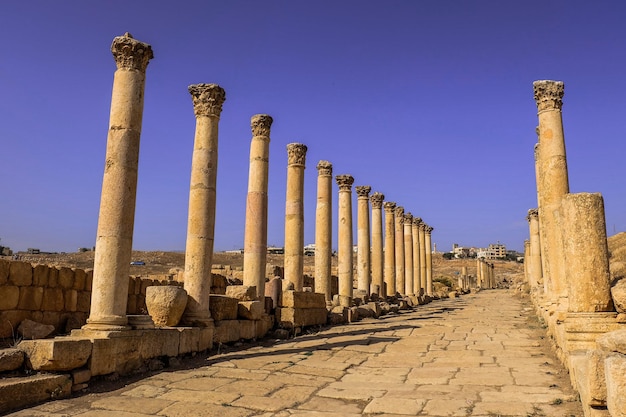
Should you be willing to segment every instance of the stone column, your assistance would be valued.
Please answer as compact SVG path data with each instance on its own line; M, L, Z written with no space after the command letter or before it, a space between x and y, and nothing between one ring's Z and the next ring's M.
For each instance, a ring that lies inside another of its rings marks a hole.
M560 212L563 220L563 237L567 282L569 287L568 304L568 311L576 313L589 313L613 311L613 305L610 290L610 283L609 260L603 199L600 193L579 193L566 195L563 199Z
M395 259L396 267L395 265L396 277L396 292L405 296L405 282L404 239L404 208L401 206L396 206L395 211Z
M306 145L298 143L287 144L288 159L286 201L285 218L284 264L284 277L287 282L293 283L294 290L299 291L303 291L303 261L304 239L304 214L303 205L305 160L307 149Z
M531 280L529 273L528 263L530 262L530 240L526 239L525 241L524 239L524 254L523 252L524 260L524 278L529 285L529 289L532 285Z
M249 173L244 242L244 255L243 259L244 269L244 276L243 281L244 285L256 287L257 298L264 298L267 249L268 188L268 175L270 130L273 120L269 115L259 114L251 117L252 138L250 150L250 160Z
M197 84L189 86L189 91L192 97L196 119L196 125L191 172L188 223L185 258L184 287L188 294L188 302L182 321L185 325L206 326L211 322L209 309L210 291L212 276L211 272L214 241L216 194L216 182L218 155L218 124L225 96L224 90L216 84Z
M416 296L420 296L423 295L423 288L421 287L420 272L420 254L419 231L419 225L421 222L421 218L415 216L412 221L412 236L413 258L413 289Z
M482 275L482 259L477 257L476 262L476 286L482 288L482 280L483 282Z
M542 272L541 249L539 219L538 209L532 209L528 211L529 231L530 242L529 251L528 273L530 278L530 283L531 287L539 287L543 281Z
M537 104L539 124L539 146L537 158L537 171L541 185L538 191L539 220L545 233L541 237L541 241L544 246L542 253L546 260L543 273L550 281L550 289L552 298L567 297L567 285L564 273L564 262L563 251L558 214L558 210L562 197L569 192L567 165L562 120L562 100L564 93L564 86L563 82L544 80L533 82L534 96Z
M332 165L329 161L320 160L317 165L318 174L317 189L316 221L315 238L315 292L324 294L327 304L332 303L331 284L332 242Z
M428 225L425 229L426 263L426 291L427 295L432 296L433 294L432 267L432 253L431 232L435 229Z
M404 216L404 249L405 271L405 286L404 291L407 296L415 294L413 287L413 246L412 229L413 217L411 213L406 213Z
M351 305L353 290L353 243L351 187L354 181L353 177L349 175L336 175L336 181L339 187L339 195L338 204L339 208L338 247L338 267L339 301L341 306L348 307Z
M426 253L426 245L425 230L427 226L422 220L419 225L419 234L420 256L420 286L423 291L423 295L427 295L427 276Z
M396 204L393 202L384 202L385 220L385 238L384 261L384 280L386 287L386 295L389 297L395 296L396 292L396 281L395 258L395 210Z
M370 201L372 208L372 242L371 265L371 272L372 280L371 293L375 293L382 297L386 296L383 290L384 286L383 239L383 231L382 208L384 197L383 193L375 192L370 197Z
M360 295L365 294L370 295L370 290L371 279L370 270L370 236L369 213L369 194L371 190L371 186L356 186L355 188L357 195L357 269L357 285Z
M117 67L114 75L105 163L97 230L90 315L87 320L86 329L118 330L127 329L128 320L126 315L129 275L132 247L137 181L140 136L142 124L143 106L146 67L153 54L150 45L136 40L127 32L124 36L114 38L111 48Z
M461 273L462 284L462 288L463 290L467 290L469 288L468 277L467 268L466 266L462 266Z

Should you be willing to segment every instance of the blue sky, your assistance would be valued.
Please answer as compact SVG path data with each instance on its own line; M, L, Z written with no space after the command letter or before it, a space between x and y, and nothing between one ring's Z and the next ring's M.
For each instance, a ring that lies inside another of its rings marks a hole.
M434 227L433 240L439 250L450 250L452 243L483 247L498 241L520 251L528 234L526 211L536 205L533 151L537 118L531 82L550 78L566 82L563 113L571 192L601 192L605 199L608 234L626 230L625 140L626 126L626 3L618 1L270 1L5 1L0 4L0 182L0 243L19 251L31 246L50 251L70 251L94 245L104 161L114 63L109 47L113 38L127 32L152 46L155 58L148 64L133 248L141 250L183 250L185 245L189 181L195 120L187 85L204 82L220 84L227 92L220 123L215 249L224 251L243 247L251 116L263 112L275 118L271 133L268 244L283 245L287 144L300 141L308 146L305 180L305 244L314 242L317 161L324 159L333 162L335 174L352 174L356 185L370 185ZM333 212L337 211L335 184Z

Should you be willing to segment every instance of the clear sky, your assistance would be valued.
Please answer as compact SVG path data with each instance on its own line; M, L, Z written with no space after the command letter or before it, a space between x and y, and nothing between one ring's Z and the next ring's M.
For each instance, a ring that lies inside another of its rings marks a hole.
M600 192L604 195L608 234L626 230L626 144L626 3L621 1L454 1L450 0L232 1L55 1L7 0L0 3L0 206L0 244L20 251L32 246L47 251L71 251L94 245L103 171L114 63L110 50L112 39L128 31L137 39L152 45L155 57L148 65L140 156L134 240L135 250L185 250L189 180L195 121L188 84L219 83L227 92L220 123L215 249L224 250L243 248L251 115L267 112L275 119L271 130L268 245L283 245L287 154L286 144L299 141L309 147L305 177L305 244L314 242L317 164L321 158L333 162L335 174L353 174L356 185L370 185L431 225L438 250L450 250L452 243L483 247L498 241L520 251L528 235L527 210L536 206L533 150L537 118L531 82L542 78L565 81L563 113L571 192ZM335 239L338 188L334 184Z

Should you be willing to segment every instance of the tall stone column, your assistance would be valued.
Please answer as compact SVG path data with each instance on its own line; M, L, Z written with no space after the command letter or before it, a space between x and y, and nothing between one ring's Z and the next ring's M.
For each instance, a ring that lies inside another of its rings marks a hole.
M188 325L207 326L211 321L209 309L210 291L212 276L211 272L214 241L217 167L218 159L218 125L223 103L225 99L225 91L217 84L196 84L188 87L192 97L196 119L196 126L192 159L187 236L185 257L184 288L188 294L188 303L181 322Z
M244 242L244 276L243 281L244 285L256 287L257 298L264 297L267 248L268 189L268 175L270 130L273 120L269 115L259 114L251 117L252 138L250 150L250 161L248 187L246 206L246 216Z
M307 149L306 145L298 143L287 144L288 158L286 201L285 220L284 265L284 277L286 281L292 283L296 291L303 291L303 261L304 239L304 211L303 206L305 161Z
M528 265L530 262L530 241L531 240L528 239L524 240L524 250L523 254L524 258L524 278L529 285L530 286L532 286L531 282L531 278L530 278Z
M106 160L102 186L95 252L90 316L87 320L86 329L118 330L127 329L128 320L126 315L129 275L132 247L137 182L140 135L142 126L143 104L146 70L149 60L153 58L151 46L133 39L127 32L124 36L114 38L111 48L117 67L114 75L109 127L106 150Z
M567 282L569 287L568 304L568 311L575 313L589 313L613 311L613 304L610 289L610 280L609 261L603 198L600 193L578 193L566 195L563 199L560 211L563 221L563 241L565 250Z
M404 239L404 208L401 206L396 206L395 211L395 260L396 264L395 268L396 274L396 292L405 295L405 282Z
M528 264L528 272L530 279L530 283L531 287L536 287L538 288L543 280L542 273L541 248L540 237L539 216L538 209L532 209L528 211L529 231L530 243L529 250L530 258Z
M550 291L553 299L567 296L567 284L564 272L564 264L563 249L558 216L558 211L562 197L569 193L567 165L562 120L562 100L564 93L564 86L563 82L545 80L533 82L534 96L537 104L539 124L539 146L537 158L537 171L541 185L538 191L539 220L544 233L541 237L541 241L544 245L541 256L545 256L544 275L549 278L551 286Z
M384 254L383 249L383 231L382 208L384 196L381 192L374 192L370 197L370 201L372 209L372 242L371 265L372 284L371 291L382 297L386 296L383 292L384 285L384 267L383 258Z
M462 266L461 272L462 286L461 288L466 291L469 287L468 276L467 268L466 266Z
M357 200L357 288L360 293L370 295L370 289L371 279L370 270L370 235L369 212L369 194L371 190L371 186L356 186Z
M425 230L427 226L422 220L419 225L419 234L420 256L420 285L423 291L423 295L427 295L427 276L426 253L426 237Z
M327 304L332 303L331 284L332 244L332 165L329 161L320 160L317 165L318 174L317 189L316 221L315 238L315 292L324 294Z
M420 272L420 254L419 231L419 225L421 222L421 218L415 216L412 221L412 236L413 258L413 288L415 295L419 296L423 294L423 288L421 287Z
M395 258L395 210L396 204L393 202L384 202L385 220L385 237L384 260L384 280L386 287L386 295L389 297L395 296L396 292L396 281Z
M483 282L482 275L482 259L477 257L476 262L476 286L482 288L482 280Z
M338 273L339 301L341 306L348 307L351 305L353 290L353 246L352 211L352 195L351 188L354 181L353 177L349 175L336 175L336 181L339 187L339 193L338 204L339 208L338 247Z
M413 295L415 294L413 286L413 246L412 229L413 217L411 213L406 213L404 216L404 249L405 271L405 287L404 291L406 295Z
M433 294L432 265L432 253L431 232L435 229L428 225L425 229L425 235L426 257L426 291L427 295L432 296Z

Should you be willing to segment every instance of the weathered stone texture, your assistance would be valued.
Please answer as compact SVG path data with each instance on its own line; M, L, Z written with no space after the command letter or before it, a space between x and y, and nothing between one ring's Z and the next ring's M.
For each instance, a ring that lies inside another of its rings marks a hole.
M54 375L44 374L20 378L19 380L13 379L15 378L0 380L0 414L4 412L31 404L52 399L58 399L68 397L71 393L72 380L68 375Z
M0 310L11 310L17 308L19 300L19 296L20 292L19 287L15 286L10 286L4 285L0 287Z
M23 310L40 310L42 304L44 289L41 287L21 287L20 292L18 305L18 309Z
M79 339L69 337L65 338L61 338L38 340L23 340L17 347L25 353L27 366L33 370L42 371L66 371L79 368L87 363L87 360L92 352L92 345L90 341L86 339Z
M326 324L328 317L328 312L326 308L311 308L303 309L288 307L281 307L277 309L277 320L281 326L287 328L308 326Z
M0 372L11 371L17 369L21 367L24 361L24 354L21 350L13 348L8 348L4 349L0 349Z
M238 300L230 297L219 295L211 294L210 299L209 305L211 316L215 321L226 320L236 320L238 312Z
M14 261L10 263L9 278L9 282L17 286L28 286L32 285L33 281L33 269L31 264L26 262Z
M18 331L23 338L27 340L38 339L42 339L47 337L55 331L55 326L41 323L26 319L19 324Z
M240 285L232 285L226 287L226 296L242 301L252 301L257 299L256 286Z
M240 301L238 304L238 318L246 320L260 320L264 312L264 304L260 301Z
M281 307L289 307L305 309L314 308L326 308L326 303L324 295L319 293L305 292L293 291L289 290L282 293L282 298Z

